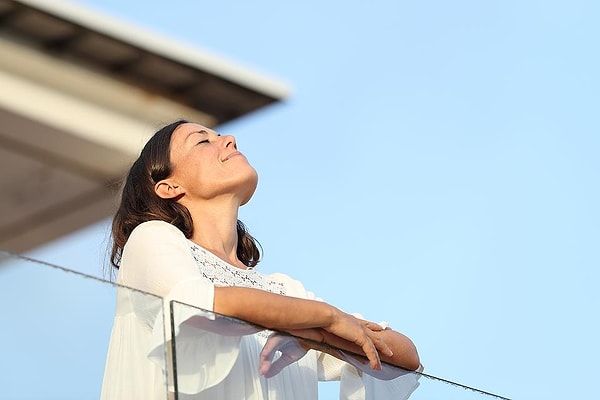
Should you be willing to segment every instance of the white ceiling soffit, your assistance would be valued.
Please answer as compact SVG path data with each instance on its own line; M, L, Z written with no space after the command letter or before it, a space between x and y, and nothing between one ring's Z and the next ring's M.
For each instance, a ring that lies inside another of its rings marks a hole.
M288 94L285 85L180 44L128 26L74 5L56 1L21 0L0 2L0 179L0 248L18 252L25 251L111 215L114 211L116 184L148 138L158 126L182 117L213 127L283 99Z
M201 50L135 27L77 5L63 1L21 0L6 0L0 3L0 35L7 36L12 40L22 42L38 50L97 71L113 79L137 86L150 93L170 98L211 115L220 124L286 98L290 90L285 84L252 71Z

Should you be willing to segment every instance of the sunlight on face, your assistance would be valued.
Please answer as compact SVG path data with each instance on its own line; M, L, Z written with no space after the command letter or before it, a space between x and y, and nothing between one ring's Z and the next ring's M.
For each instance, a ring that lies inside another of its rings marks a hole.
M256 172L242 153L238 151L235 138L231 135L221 136L212 129L193 123L186 123L179 126L175 131L171 139L170 155L173 168L171 179L179 185L188 201L196 199L206 200L226 197L235 199L241 205L249 201L256 188L258 176Z

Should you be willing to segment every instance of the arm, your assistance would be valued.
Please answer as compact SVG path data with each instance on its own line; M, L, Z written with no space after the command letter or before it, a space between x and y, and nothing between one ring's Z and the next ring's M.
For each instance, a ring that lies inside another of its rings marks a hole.
M268 378L277 374L288 365L302 358L308 350L312 349L326 353L343 360L350 361L345 357L349 356L361 364L366 364L363 351L356 345L329 333L319 328L301 329L289 332L295 336L289 336L274 334L270 336L260 355L260 373ZM400 367L406 370L417 370L420 366L419 356L414 345L410 339L401 333L388 329L382 329L379 325L364 321L365 325L374 327L374 334L383 336L386 343L395 351L393 355L381 355L381 360ZM353 353L346 356L340 354L336 349L341 349ZM274 358L277 351L281 354L279 358ZM389 380L389 372L384 379ZM354 354L361 356L352 356Z
M381 360L390 364L409 370L417 370L420 365L420 359L416 348L414 344L408 337L397 331L388 328L373 331L373 335L379 338L386 343L393 353L393 355L385 354L381 354ZM355 353L360 355L364 355L360 348L349 342L334 336L327 332L323 332L324 342L332 346Z
M409 370L416 370L421 366L419 354L413 342L406 336L401 333L388 328L376 333L387 343L394 355L390 357L386 356L382 356L382 360L389 363L403 368Z
M314 340L319 338L340 338L341 342L352 347L353 351L366 355L373 369L381 370L380 354L392 357L392 352L384 340L384 336L379 334L370 329L368 324L324 302L296 298L271 293L256 289L237 287L216 287L214 294L214 311L273 329L285 331ZM319 331L313 329L318 327Z
M365 354L375 369L381 369L379 354L389 354L390 350L381 337L377 336L358 319L326 303L279 295L256 289L237 287L215 287L200 275L195 261L190 253L187 241L179 230L166 222L153 221L139 225L132 233L124 250L120 273L121 283L166 298L234 317L275 330L287 331L317 328L341 338L357 346L361 354Z

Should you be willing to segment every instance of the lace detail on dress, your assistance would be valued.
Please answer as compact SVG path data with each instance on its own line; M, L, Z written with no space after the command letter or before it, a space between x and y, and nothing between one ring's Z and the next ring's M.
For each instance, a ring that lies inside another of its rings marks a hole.
M253 269L248 269L244 270L231 265L227 263L205 249L190 241L190 249L200 271L204 277L208 279L216 286L232 286L256 288L274 293L285 295L286 291L283 283L274 280Z

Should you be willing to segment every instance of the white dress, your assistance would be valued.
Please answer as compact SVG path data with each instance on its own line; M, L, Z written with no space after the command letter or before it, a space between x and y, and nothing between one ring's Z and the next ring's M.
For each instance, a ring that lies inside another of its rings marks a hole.
M238 334L214 334L198 328L193 321L214 319L214 315L201 310L213 310L214 286L242 286L256 288L289 296L314 299L314 295L304 289L301 283L283 274L264 275L253 269L243 270L230 265L189 240L174 226L162 221L151 221L139 225L132 233L124 249L117 279L118 284L128 288L118 288L115 318L107 356L101 400L163 400L173 398L173 368L171 360L170 300L183 303L174 303L177 385L180 400L226 399L231 400L296 400L317 399L318 380L341 380L340 398L349 400L371 398L370 393L377 394L378 399L403 399L417 386L414 378L409 383L393 380L381 385L352 366L328 355L311 350L301 359L285 368L277 375L268 379L258 373L259 355L269 332L245 328Z

